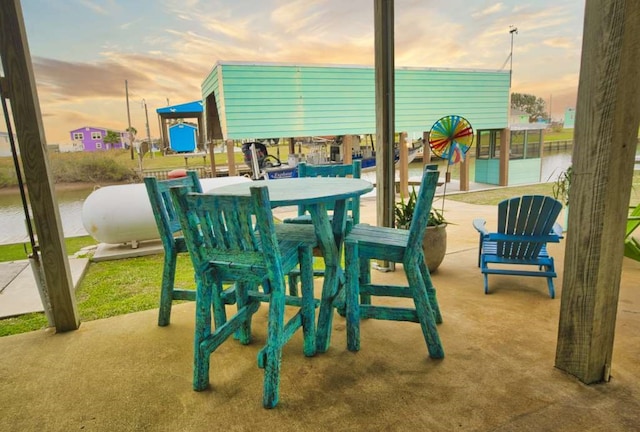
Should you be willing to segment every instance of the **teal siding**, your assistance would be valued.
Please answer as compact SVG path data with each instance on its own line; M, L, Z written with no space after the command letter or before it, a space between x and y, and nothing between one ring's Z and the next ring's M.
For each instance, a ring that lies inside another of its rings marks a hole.
M269 64L218 63L202 84L203 101L213 92L220 119L220 128L224 138L235 139L325 135L362 134L375 132L375 96L374 69L370 67L318 66L304 66ZM466 117L476 129L503 129L508 125L508 96L509 72L420 69L413 68L396 70L396 130L417 133L429 130L435 121L448 114L457 114Z
M529 158L531 159L509 160L509 173L508 184L509 186L525 184L538 183L540 182L541 165L541 158Z

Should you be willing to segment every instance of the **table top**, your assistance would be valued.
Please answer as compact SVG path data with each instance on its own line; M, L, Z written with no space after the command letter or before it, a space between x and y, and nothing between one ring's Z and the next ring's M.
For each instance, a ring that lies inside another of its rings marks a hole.
M239 183L215 188L207 191L208 194L223 195L250 195L250 187L266 185L269 190L270 201L273 206L280 206L296 204L312 204L326 201L352 198L371 191L374 185L363 179L315 177L316 178L296 178L258 181Z

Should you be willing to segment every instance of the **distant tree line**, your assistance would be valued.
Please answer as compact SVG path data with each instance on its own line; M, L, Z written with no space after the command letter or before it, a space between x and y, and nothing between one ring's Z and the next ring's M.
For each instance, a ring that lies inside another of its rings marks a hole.
M530 94L512 93L511 98L511 108L526 112L529 116L529 122L536 122L540 119L547 119L549 117L546 111L546 102L541 98Z

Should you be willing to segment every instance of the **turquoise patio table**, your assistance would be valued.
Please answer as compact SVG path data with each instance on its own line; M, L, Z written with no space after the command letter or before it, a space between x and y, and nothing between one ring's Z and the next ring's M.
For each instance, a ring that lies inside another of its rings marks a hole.
M341 275L340 261L346 225L347 200L365 194L373 189L373 185L367 180L347 178L296 178L248 182L219 187L207 191L208 194L223 195L250 195L250 186L267 185L272 207L292 206L304 205L308 207L313 223L318 242L322 251L325 262L325 273L318 318L317 339L317 352L325 352L329 348L333 314L333 303L338 293L340 273ZM334 202L333 217L329 218L326 206Z

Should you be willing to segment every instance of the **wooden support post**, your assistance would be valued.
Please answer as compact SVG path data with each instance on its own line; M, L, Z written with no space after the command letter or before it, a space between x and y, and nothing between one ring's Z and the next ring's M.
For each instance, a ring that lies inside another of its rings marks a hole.
M398 142L399 150L399 174L400 184L399 188L401 196L408 197L409 193L408 188L408 158L407 137L407 133L402 131L399 135L399 144Z
M226 139L227 148L228 170L228 176L235 176L236 174L235 154L234 141L229 139L227 141Z
M211 172L211 177L213 178L217 177L217 170L215 158L215 141L211 140L209 143L210 164Z
M343 155L343 164L351 164L353 160L353 143L354 137L351 135L345 135L343 138L343 143L342 147Z
M469 160L470 156L469 151L465 156L464 160L461 162L460 169L460 180L459 178L460 186L459 184L460 191L469 191L469 164L470 166Z
M586 0L582 54L575 123L574 140L581 145L574 147L570 196L569 228L567 237L558 338L555 366L588 384L609 380L612 363L612 356L623 255L623 246L640 116L640 87L636 85L638 71L640 67L640 10L635 2L620 0Z
M73 292L73 284L63 234L60 215L54 191L47 153L46 142L24 22L23 16L19 0L5 0L0 8L0 55L5 76L0 83L3 89L2 94L10 100L24 174L29 193L28 196L37 234L46 291L48 295L53 321L57 332L61 332L78 329L80 323Z
M500 131L500 144L499 167L499 186L508 186L509 170L510 139L511 132L509 128L505 128Z
M424 133L423 131L423 166L425 166L431 164L431 149L429 143L429 139L430 133L429 131L425 131Z
M289 140L289 154L294 154L296 153L295 146L295 139L294 137L290 137Z

